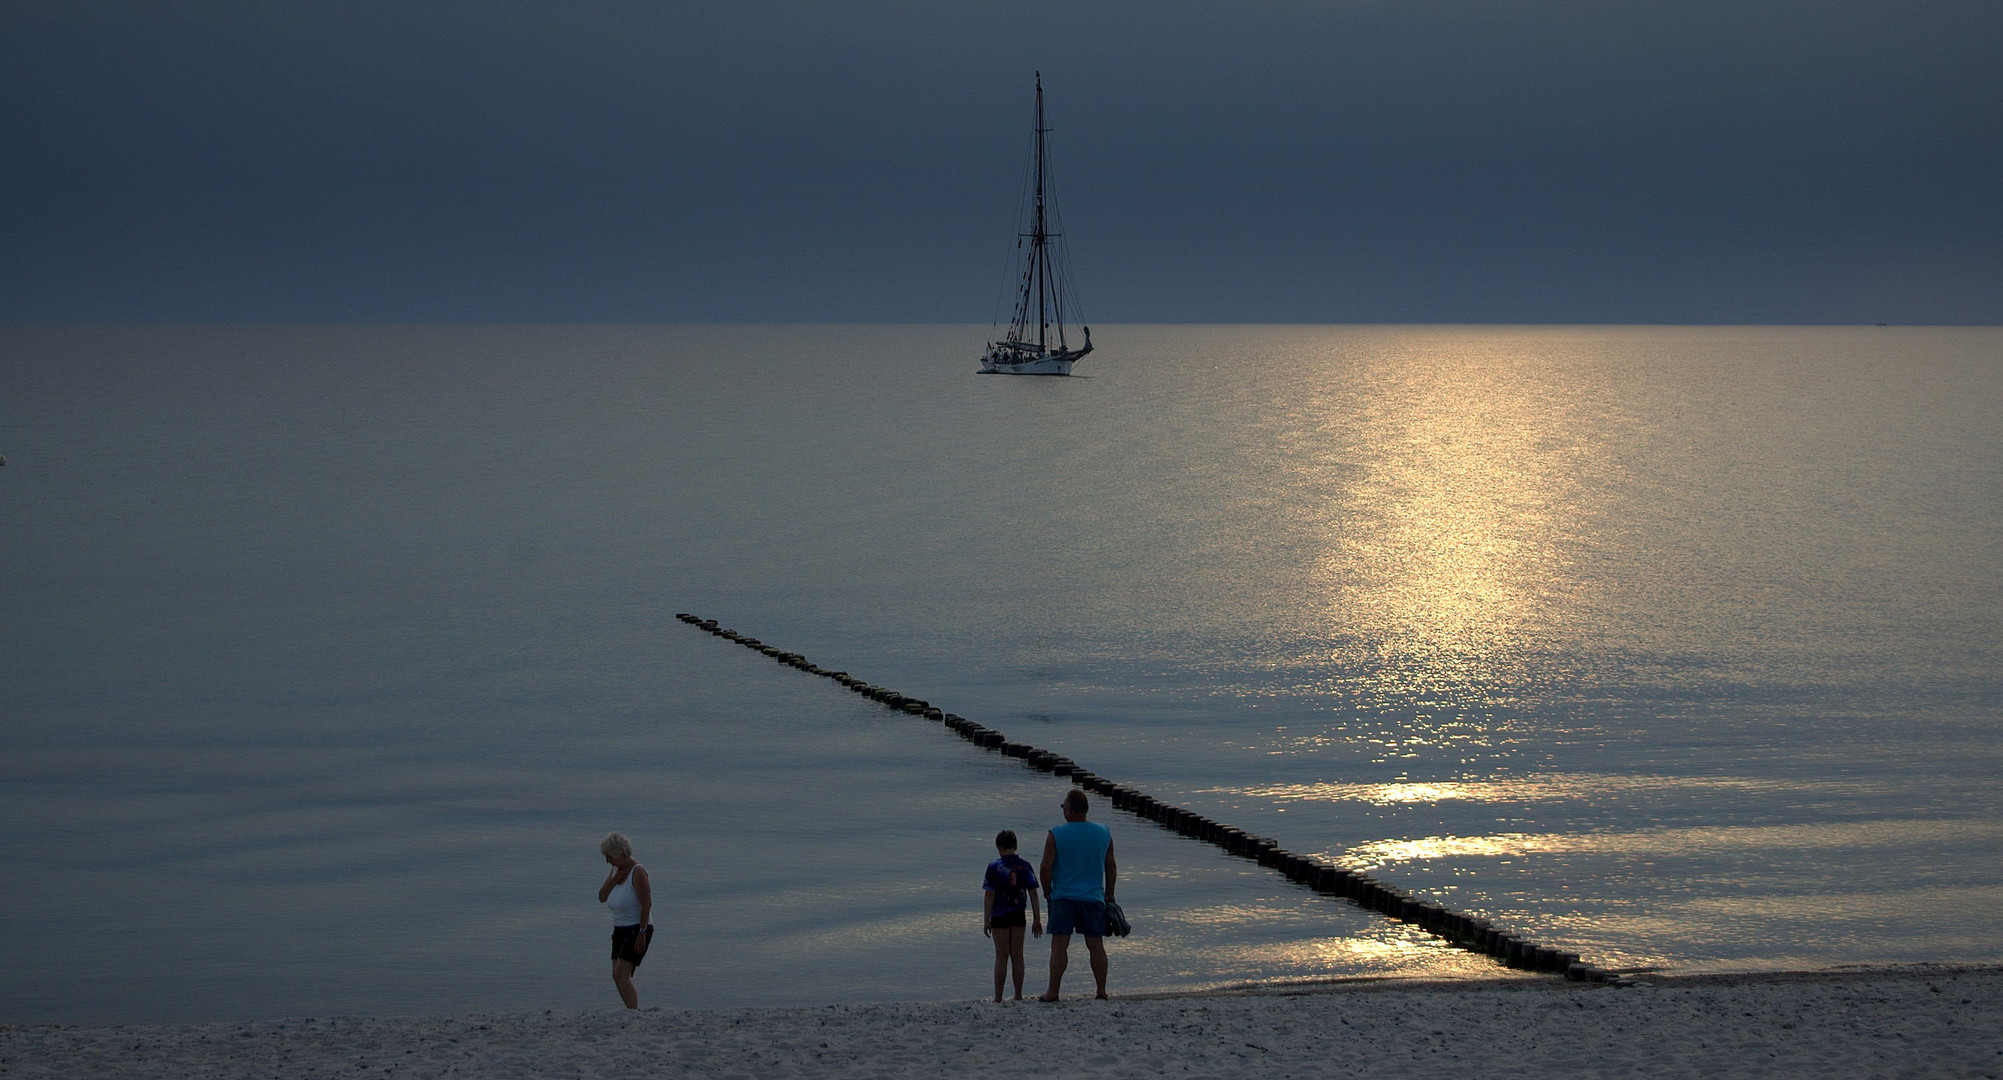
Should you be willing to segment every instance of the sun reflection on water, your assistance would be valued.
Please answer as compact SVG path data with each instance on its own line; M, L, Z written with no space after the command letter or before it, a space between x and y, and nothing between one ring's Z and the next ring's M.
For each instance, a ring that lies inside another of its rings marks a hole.
M1665 858L1734 851L1770 854L1792 850L1860 850L1874 848L1908 849L1923 845L1954 845L1986 842L2003 843L2003 824L1978 821L1922 819L1754 826L1714 826L1577 833L1503 833L1474 836L1436 836L1379 840L1355 846L1335 856L1340 864L1361 871L1436 860L1567 854L1637 858Z
M1456 750L1465 763L1493 753L1510 743L1502 710L1526 666L1523 657L1549 627L1567 618L1569 542L1579 533L1583 485L1609 465L1576 386L1558 387L1547 357L1550 340L1501 331L1471 331L1410 341L1365 364L1354 415L1327 414L1321 428L1330 442L1347 444L1351 479L1337 498L1313 581L1325 632L1359 715L1376 731L1348 733L1369 740L1379 763Z
M1482 957L1460 950L1409 924L1379 918L1333 933L1324 917L1308 917L1302 910L1276 906L1218 905L1166 914L1156 935L1134 937L1121 943L1122 955L1237 973L1236 983L1268 986L1287 982L1383 976L1452 978L1506 978L1512 973ZM1250 922L1291 924L1292 932L1259 942L1224 940L1221 932Z
M1450 802L1548 804L1564 800L1660 798L1666 796L1685 798L1713 792L1758 797L1791 796L1796 802L1813 798L1854 800L1890 790L1887 784L1856 780L1812 780L1725 776L1695 777L1550 772L1523 776L1501 776L1433 781L1269 783L1207 789L1205 793L1272 800L1277 802L1360 803L1375 806L1432 805Z

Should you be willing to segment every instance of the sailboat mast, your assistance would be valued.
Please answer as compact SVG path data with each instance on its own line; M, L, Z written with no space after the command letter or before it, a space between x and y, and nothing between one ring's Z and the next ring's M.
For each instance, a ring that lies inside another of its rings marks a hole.
M1032 244L1032 254L1035 265L1039 325L1038 344L1040 350L1045 349L1048 322L1045 299L1049 281L1046 242L1047 235L1045 211L1045 133L1043 94L1039 71L1036 75L1035 147L1035 187Z

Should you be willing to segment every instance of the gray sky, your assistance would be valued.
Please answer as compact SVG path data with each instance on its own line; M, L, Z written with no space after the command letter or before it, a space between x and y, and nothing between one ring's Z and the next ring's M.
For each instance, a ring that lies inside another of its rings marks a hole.
M2003 3L1726 0L1288 0L1284 2L674 2L0 0L0 321L989 321L1004 283L1036 69L1045 74L1058 189L1088 321L2003 322Z

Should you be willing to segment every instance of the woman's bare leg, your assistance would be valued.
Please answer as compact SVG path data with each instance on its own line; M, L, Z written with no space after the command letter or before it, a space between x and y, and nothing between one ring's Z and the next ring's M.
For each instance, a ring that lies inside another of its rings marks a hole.
M628 1010L638 1009L638 1000L637 991L631 980L635 970L631 963L623 960L614 960L613 965L612 977L623 1003Z

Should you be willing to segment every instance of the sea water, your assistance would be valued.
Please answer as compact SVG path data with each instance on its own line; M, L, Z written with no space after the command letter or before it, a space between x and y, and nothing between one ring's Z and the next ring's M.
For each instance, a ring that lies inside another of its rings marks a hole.
M1072 379L975 375L981 326L26 328L0 329L0 1020L171 1019L613 1007L597 838L627 832L653 879L659 937L638 979L643 1002L674 1008L986 996L992 950L979 931L980 877L997 829L1014 828L1033 862L1067 784L673 620L686 610L1072 757L1093 771L1609 965L1696 971L2003 959L2003 335L1994 328L1102 327ZM1116 992L1373 975L1492 976L1493 964L1103 806L1135 935L1112 944Z

